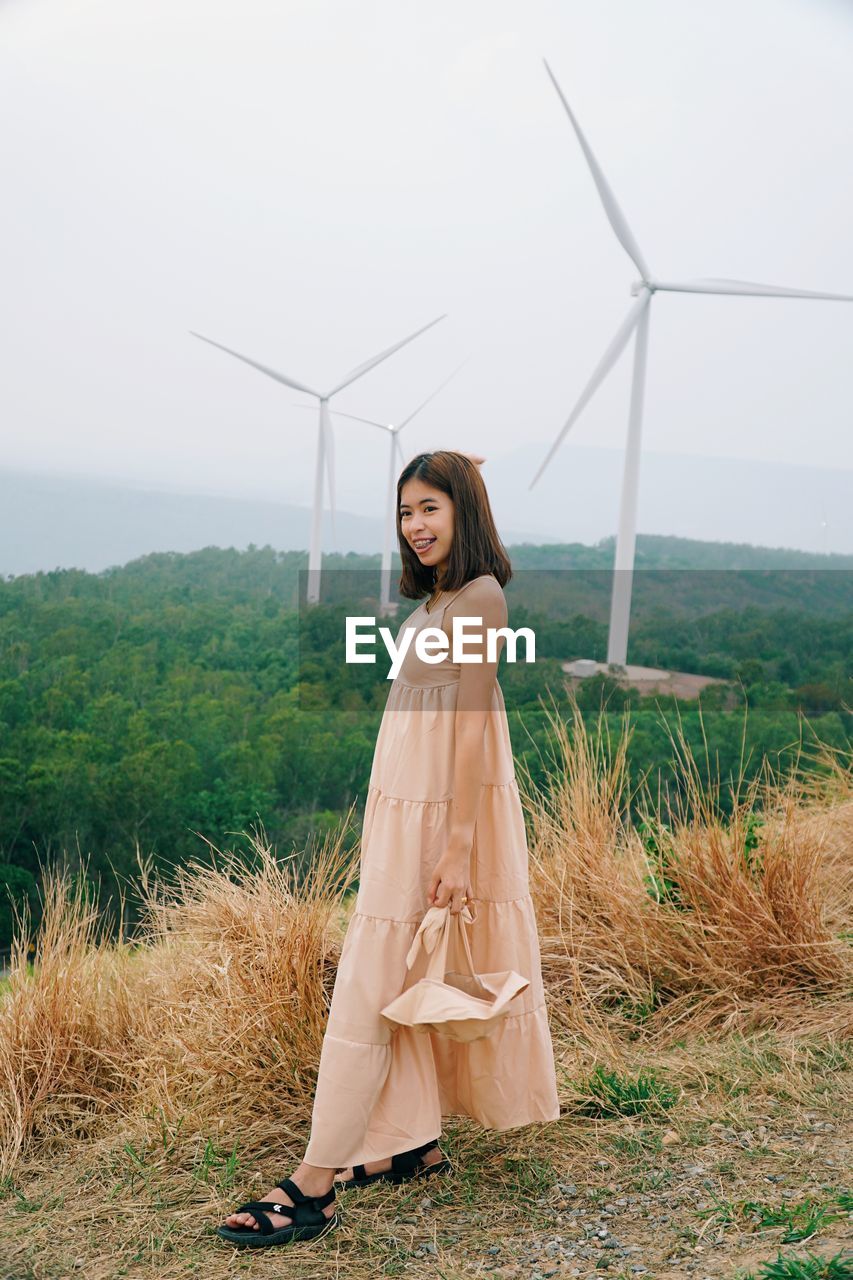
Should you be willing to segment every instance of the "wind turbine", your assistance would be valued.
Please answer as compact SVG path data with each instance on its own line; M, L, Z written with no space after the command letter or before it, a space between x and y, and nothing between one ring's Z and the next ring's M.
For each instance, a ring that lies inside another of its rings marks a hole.
M322 554L322 516L324 463L328 482L333 537L335 537L334 452L334 440L329 408L330 399L443 319L442 315L349 372L342 380L326 392L318 391L195 331L190 331L192 335L240 360L289 388L317 397L319 404L319 419L308 579L306 599L308 603L318 603L320 598L320 577Z
M396 488L395 475L398 459L400 467L406 466L399 440L399 434L421 411L427 407L461 370L463 362L410 414L396 425L384 423L338 410L334 411L335 415L376 427L389 435L389 460L387 480L386 513L381 568L381 588L380 609L384 612L390 612L390 577L392 550L396 528Z
M618 359L636 329L627 443L624 464L612 591L607 663L624 666L626 661L636 532L636 517L641 435L651 299L656 292L719 294L742 296L809 298L853 302L853 296L803 290L721 278L706 278L685 282L661 281L653 276L600 166L575 117L567 100L546 60L544 65L572 125L595 183L606 215L616 237L640 273L640 280L631 286L631 293L636 299L593 372L570 415L530 484L532 489L583 410Z
M828 554L828 531L829 523L826 517L826 508L825 497L822 496L820 505L821 513L820 525L822 530L822 552L824 555Z

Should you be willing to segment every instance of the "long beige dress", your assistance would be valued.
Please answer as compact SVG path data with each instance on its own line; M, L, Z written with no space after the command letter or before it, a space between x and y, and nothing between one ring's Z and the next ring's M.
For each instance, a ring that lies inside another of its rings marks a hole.
M406 970L406 956L427 906L426 892L433 867L443 853L449 832L454 779L454 714L461 669L448 652L436 666L422 661L415 653L414 638L390 689L376 744L363 822L359 892L343 945L322 1050L306 1162L332 1169L380 1159L426 1143L440 1135L442 1116L461 1113L496 1131L557 1118L559 1113L553 1052L544 997L536 923L528 885L528 848L502 691L496 679L486 726L484 783L474 834L470 870L477 920L468 928L475 968L482 973L513 969L529 979L530 986L513 1000L510 1014L489 1037L466 1044L405 1028L392 1030L379 1014L418 974ZM480 579L472 579L428 611L423 601L399 627L397 645L405 627L438 627L450 602Z

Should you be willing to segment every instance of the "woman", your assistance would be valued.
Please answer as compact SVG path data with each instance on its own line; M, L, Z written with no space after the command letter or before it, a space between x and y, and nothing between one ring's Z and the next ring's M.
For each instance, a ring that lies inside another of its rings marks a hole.
M528 880L526 837L497 665L504 637L490 663L484 642L471 640L508 623L503 587L512 575L476 461L456 451L419 454L404 468L397 485L397 527L402 566L400 593L410 599L430 595L403 623L395 640L399 650L404 628L440 627L452 643L454 617L482 620L466 624L465 655L483 655L483 661L453 662L452 648L434 665L419 658L413 638L389 693L376 744L363 824L359 891L342 950L320 1060L309 1144L299 1168L276 1183L266 1200L241 1205L216 1231L231 1243L258 1247L319 1237L336 1225L335 1186L359 1186L378 1179L398 1182L449 1168L438 1146L442 1114L464 1114L495 1131L558 1118L553 1054L542 985L538 940ZM468 928L477 972L516 970L530 981L527 990L515 997L510 1013L487 1038L465 1043L386 1024L379 1013L412 979L405 958L428 906L448 907L453 914L475 901L476 921Z

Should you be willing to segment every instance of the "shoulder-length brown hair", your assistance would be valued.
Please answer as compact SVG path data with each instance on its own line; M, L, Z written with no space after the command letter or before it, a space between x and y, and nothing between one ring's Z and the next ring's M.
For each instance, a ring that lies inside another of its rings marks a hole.
M406 465L397 481L396 524L402 567L399 589L402 596L414 599L431 594L434 588L434 568L422 564L402 533L400 508L402 487L413 477L447 494L454 504L454 533L443 588L448 591L456 590L470 580L484 574L493 574L502 588L513 576L510 561L498 534L479 466L466 456L456 451L443 450L419 454Z

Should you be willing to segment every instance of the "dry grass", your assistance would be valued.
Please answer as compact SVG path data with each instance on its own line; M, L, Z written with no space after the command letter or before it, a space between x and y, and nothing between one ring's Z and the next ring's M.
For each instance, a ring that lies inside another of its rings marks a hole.
M644 830L627 822L628 782L626 759L631 730L626 718L615 746L609 741L604 716L590 733L570 695L573 723L548 709L553 750L546 786L536 790L525 773L520 782L530 825L532 878L547 983L561 997L554 1006L569 1028L611 1038L615 1030L643 1028L662 1037L715 1028L801 1025L837 1033L850 1030L853 956L847 934L853 877L853 767L820 742L814 745L812 771L798 772L802 751L783 776L765 762L754 781L732 785L730 817L721 808L720 782L707 770L704 780L679 723L670 739L679 772L664 804L640 787Z
M259 832L254 835L252 866L232 854L218 854L218 866L193 863L179 868L169 890L153 881L144 867L141 885L146 915L140 938L112 942L99 935L96 910L63 871L51 871L46 878L43 921L35 941L34 973L28 975L29 929L21 928L11 959L8 987L0 1005L0 1176L8 1174L27 1145L96 1137L130 1121L143 1139L181 1121L184 1134L226 1128L240 1115L240 1129L262 1128L270 1097L278 1100L284 1139L305 1129L337 955L340 909L357 867L344 848L345 825L307 860L307 874L299 876L297 859L278 860Z
M14 1276L168 1277L233 1275L234 1269L281 1269L281 1257L234 1260L208 1233L237 1200L262 1193L299 1155L306 1139L317 1063L355 862L344 847L352 810L339 834L302 859L280 859L256 832L251 865L229 853L179 869L168 890L142 867L145 927L134 939L102 937L93 904L59 872L49 874L33 970L28 972L29 928L20 931L0 1007L0 1182L16 1207ZM506 1201L529 1207L507 1232L528 1229L557 1177L583 1178L615 1134L633 1143L625 1123L583 1118L584 1078L598 1064L631 1076L648 1067L676 1086L681 1101L663 1122L684 1133L702 1116L742 1125L736 1113L771 1092L797 1109L807 1096L841 1098L849 1062L842 1040L850 1028L850 905L853 870L851 764L817 743L821 771L781 778L767 770L736 799L732 820L723 817L713 782L703 781L678 728L673 738L681 765L666 808L642 789L646 828L628 823L627 721L614 746L601 723L587 732L575 706L570 721L552 715L552 763L546 785L538 792L520 777L529 826L532 874L565 1118L558 1124L496 1135L451 1123L447 1138L463 1179L440 1198L442 1225L468 1242L502 1237ZM346 1205L346 1220L331 1250L287 1265L298 1276L424 1274L403 1242L422 1233L421 1192L386 1190ZM447 1277L470 1273L450 1258L436 1224L436 1265Z

